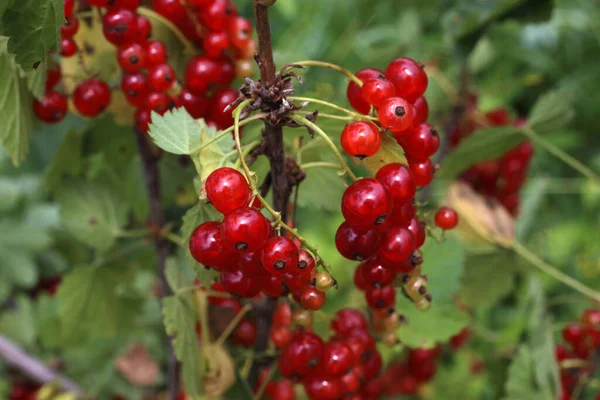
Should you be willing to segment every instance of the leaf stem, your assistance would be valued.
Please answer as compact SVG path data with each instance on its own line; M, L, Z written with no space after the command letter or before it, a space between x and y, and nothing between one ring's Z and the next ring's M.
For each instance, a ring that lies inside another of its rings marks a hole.
M343 157L329 136L319 127L315 124L304 117L292 114L290 118L302 125L306 126L319 135L329 146L336 156L342 169L347 173L350 178L354 181L358 180L345 161Z
M362 87L363 83L360 79L349 70L338 65L333 63L311 60L306 60L292 63L293 65L310 66L321 67L330 69L341 73L345 75L349 79L354 82L360 87Z
M207 142L194 151L196 152L200 151L212 144L223 138L234 131L234 127L233 125L222 131L212 138ZM266 114L260 113L244 119L239 122L239 126L243 126L253 121L258 120L264 118Z
M256 393L255 398L256 399L261 399L268 384L273 378L276 368L272 367L269 370L267 377L264 379Z
M145 7L138 7L137 12L141 15L160 22L168 27L170 31L174 34L185 47L185 52L191 55L197 54L197 52L191 41L189 41L177 27L177 26L167 19L161 15L152 10Z
M309 97L295 96L290 96L289 99L291 101L295 100L318 104L320 104L345 113L351 116L355 119L360 120L366 120L370 121L373 120L377 120L377 118L366 115L361 114L345 108L333 103L322 100Z
M215 342L216 346L223 345L225 341L231 334L245 315L247 313L252 309L252 304L246 304L235 316L230 322L226 328Z
M346 116L341 116L319 112L318 115L319 118L327 118L337 120L348 121L352 121L356 119L354 117L350 115ZM309 115L313 113L309 111L298 110L294 112L297 114L304 115Z
M304 164L300 165L301 170L305 170L313 168L323 168L334 169L339 171L340 169L340 165L335 163L323 162L311 162Z
M515 241L510 246L517 254L542 271L582 294L597 302L600 302L600 293L586 286L577 280L565 274L559 270L545 262L539 257L521 244Z

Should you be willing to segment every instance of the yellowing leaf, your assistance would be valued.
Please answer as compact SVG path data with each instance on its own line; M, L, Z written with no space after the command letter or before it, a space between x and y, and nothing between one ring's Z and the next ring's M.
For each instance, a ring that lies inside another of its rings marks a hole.
M220 167L227 166L231 167L233 164L229 159L225 160L225 155L234 150L234 142L231 135L227 135L217 141L207 145L206 144L221 132L211 126L207 126L204 120L202 119L196 121L199 127L200 137L200 143L203 148L191 154L192 159L203 183L212 172Z
M373 156L364 158L361 162L369 171L374 176L381 167L390 163L399 163L407 165L407 161L402 148L392 137L382 132L382 143L378 152Z

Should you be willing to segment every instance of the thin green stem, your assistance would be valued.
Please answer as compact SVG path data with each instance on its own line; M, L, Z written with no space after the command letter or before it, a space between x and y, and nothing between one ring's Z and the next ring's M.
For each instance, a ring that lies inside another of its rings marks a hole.
M195 151L199 151L207 147L221 139L233 132L234 126L232 125L215 136L205 143L199 148ZM264 117L265 115L264 113L260 113L244 119L240 121L239 126L243 126L253 121L258 120Z
M262 141L258 140L250 143L244 146L244 148L242 152L242 154L244 158L253 150L257 147L260 146L261 142ZM239 158L238 159L233 167L237 169L240 166L241 162Z
M340 66L336 64L326 62L310 60L306 60L304 61L294 62L293 65L310 66L321 67L330 69L341 73L345 75L349 79L354 82L360 87L362 87L363 83L360 79L349 70Z
M339 171L340 169L340 165L335 163L323 162L311 162L304 164L300 165L301 170L305 170L313 168L323 168L334 169Z
M252 304L246 304L235 316L230 322L226 328L215 342L216 346L223 345L225 341L231 334L245 315L252 309Z
M207 348L211 341L209 326L208 315L208 305L207 296L206 292L197 289L194 293L194 297L197 309L198 314L198 318L200 322L201 328L201 342L203 350ZM201 351L200 362L200 373L202 377L206 372L206 357L204 351Z
M361 114L345 108L333 103L318 99L308 97L294 96L290 96L288 99L291 101L297 100L298 101L302 101L311 103L320 104L345 113L353 117L353 119L360 120L366 120L368 121L375 120L378 118L370 116Z
M342 169L347 173L350 178L354 181L358 180L345 161L343 157L329 136L319 127L315 124L304 117L292 114L291 118L298 123L306 126L319 135L329 146L336 156Z
M138 7L136 11L141 15L149 18L158 21L168 27L172 32L180 41L185 47L185 52L191 55L195 55L197 52L191 41L188 40L182 32L178 29L176 25L161 15L152 10L145 7Z
M268 384L272 379L277 368L273 367L272 366L269 370L267 377L264 379L256 393L255 399L261 399Z
M579 161L537 134L535 131L528 126L522 127L522 132L529 138L538 145L542 147L547 151L589 179L598 186L600 186L600 177L596 173Z
M185 239L182 237L171 232L165 231L167 232L161 232L161 236L175 244L179 246L184 247L185 245Z
M559 363L559 365L561 369L574 368L587 368L589 364L590 363L586 360L580 359L565 359Z
M543 272L551 276L582 294L597 302L600 302L600 293L586 286L577 280L565 274L559 270L545 262L535 254L519 243L515 241L511 246L514 251L520 256L529 262Z
M319 118L326 118L335 120L348 121L354 121L355 119L354 117L349 115L347 116L342 116L331 114L323 113L319 112L318 115ZM313 113L309 111L298 110L294 112L297 114L304 115L306 115L305 116L313 114Z

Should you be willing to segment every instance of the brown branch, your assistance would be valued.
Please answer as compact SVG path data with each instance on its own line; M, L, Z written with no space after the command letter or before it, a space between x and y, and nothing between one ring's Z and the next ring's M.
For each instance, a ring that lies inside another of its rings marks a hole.
M161 201L160 190L160 184L159 157L153 153L146 134L136 130L135 133L138 150L142 163L148 195L150 210L150 218L153 230L159 231L164 224L164 212ZM160 281L160 299L171 294L165 275L166 260L170 252L170 246L168 242L156 233L154 240L154 244L157 262L157 271ZM170 340L165 333L165 338L168 349L167 369L168 369L167 383L169 396L169 400L177 400L179 393L179 378L178 363L173 350Z
M62 390L73 393L79 398L84 396L83 390L75 383L47 366L40 360L28 354L15 344L4 336L0 335L0 358L2 358L8 367L12 368L19 371L23 375L33 382L39 385L47 384L52 382L56 382Z

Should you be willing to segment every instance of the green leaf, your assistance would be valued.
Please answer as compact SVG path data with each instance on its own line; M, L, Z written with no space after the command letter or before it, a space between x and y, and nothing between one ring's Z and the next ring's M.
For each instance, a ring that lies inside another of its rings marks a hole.
M165 275L168 283L172 291L174 292L183 287L191 286L194 281L195 275L190 265L184 257L172 257L167 258L165 269Z
M182 364L182 375L187 390L187 394L192 397L198 395L200 391L201 374L200 367L200 354L197 341L196 326L197 319L192 294L187 293L179 296L170 296L163 298L162 302L163 306L162 310L164 318L164 323L167 333L171 338L174 351L177 358Z
M499 252L481 255L474 254L470 255L466 258L464 275L461 280L460 297L462 302L473 307L478 306L490 306L495 304L508 294L514 289L517 270L515 257L512 252L502 251Z
M369 171L373 177L381 167L390 163L399 163L407 165L407 161L402 147L390 136L386 134L382 134L382 143L380 148L376 154L370 157L364 158L361 162Z
M2 145L13 161L13 164L18 165L25 157L29 149L29 138L32 128L32 122L34 119L32 109L32 97L27 90L26 85L20 75L20 71L16 64L12 55L8 54L6 47L6 38L0 37L0 115L2 115L2 123L0 127L0 137Z
M30 299L24 296L19 296L16 300L16 307L9 311L1 314L0 321L0 332L21 344L26 345L30 345L34 344L36 336L36 322L34 316L32 304Z
M575 114L571 104L569 95L563 92L557 91L550 91L540 97L534 105L531 110L528 117L528 125L536 132L540 134L548 133L556 131L565 126L574 118Z
M182 106L166 113L162 116L155 112L152 112L152 121L149 128L149 133L157 146L168 152L175 154L191 154L197 151L201 144L201 135L206 127L198 124L196 122Z
M508 377L505 387L506 395L503 400L537 399L541 400L545 399L536 391L533 375L533 358L529 349L527 346L523 345L519 349L515 357L509 366Z
M62 343L61 336L61 325L59 315L59 302L56 296L49 296L43 292L39 296L35 305L35 310L38 329L38 339L42 345L47 349L59 349Z
M111 338L132 325L140 311L141 302L136 301L120 296L117 292L117 288L130 279L129 272L122 266L91 267L83 265L75 267L72 271L65 275L56 295L60 302L59 314L61 323L62 338L65 343L76 343L93 338Z
M236 371L236 381L234 385L228 390L224 396L228 399L245 400L251 400L255 399L254 393L250 387L247 380L242 377L238 371Z
M53 191L59 188L69 178L77 177L82 172L83 164L82 155L83 135L71 129L64 138L50 165L47 167L45 180L48 188Z
M122 226L126 223L128 209L120 201L116 193L112 192L104 185L96 185L89 183L82 182L62 188L56 197L60 207L61 219L65 229L82 242L101 251L109 249L115 242Z
M63 0L12 0L2 17L0 25L0 35L9 36L8 47L9 52L16 55L15 60L26 71L31 70L36 62L47 60L48 53L58 51L60 42L60 28L64 23Z
M189 249L189 240L193 231L202 223L208 221L218 219L220 214L216 211L212 205L205 203L201 201L189 209L182 218L183 222L181 229L181 233L185 241L184 248ZM193 262L194 265L199 265L192 257L189 251L186 251L189 260Z
M233 163L225 159L225 155L233 150L235 144L231 135L227 135L217 141L207 145L208 142L220 133L215 127L207 126L204 120L202 119L196 121L199 126L200 138L201 138L200 145L205 147L198 151L192 152L191 157L200 176L202 183L215 169L225 166L232 167Z
M456 177L471 166L481 161L493 160L500 157L508 151L526 139L518 127L506 126L505 127L482 129L462 141L460 146L446 157L441 167L436 176L445 179L452 179Z
M429 292L434 296L434 302L443 302L451 300L460 287L460 280L463 272L465 257L463 249L455 240L448 238L444 242L438 243L430 238L421 249L425 255L425 261L423 265L423 273L427 275Z
M46 83L48 66L48 62L43 62L35 69L31 70L26 73L27 82L27 86L32 95L39 100L42 99L46 91Z
M331 211L338 211L341 197L345 187L337 171L329 169L322 169L314 168L306 171L306 178L299 187L298 205L302 207L309 207Z

